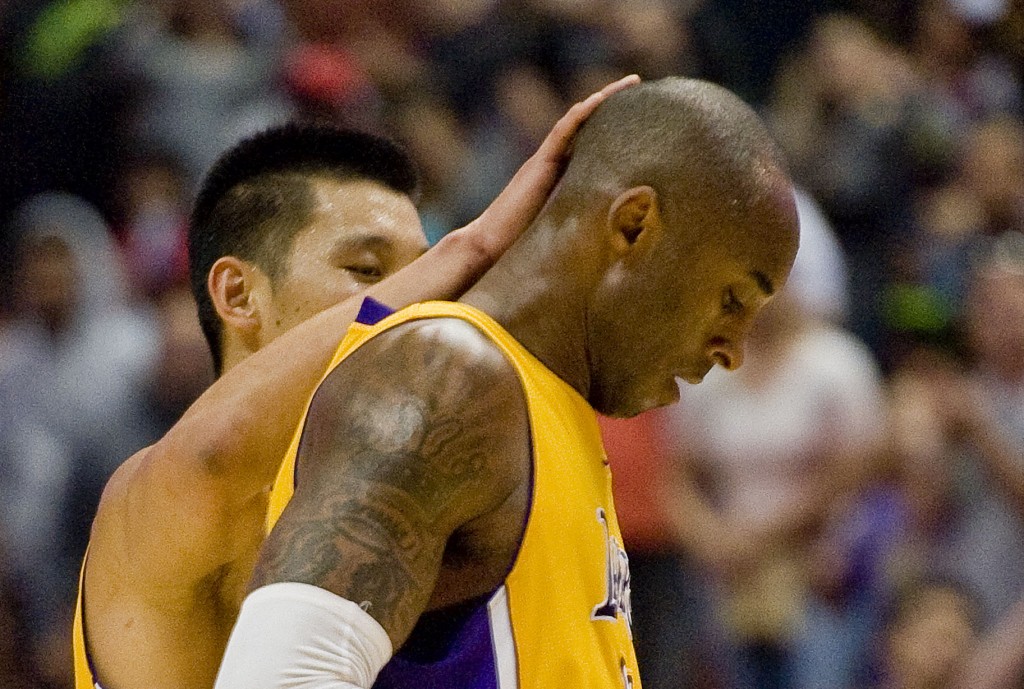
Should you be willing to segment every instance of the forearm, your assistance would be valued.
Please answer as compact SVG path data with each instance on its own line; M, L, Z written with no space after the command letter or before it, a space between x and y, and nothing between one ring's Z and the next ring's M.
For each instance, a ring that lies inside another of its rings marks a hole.
M438 299L447 300L458 298L494 263L504 250L504 246L494 248L488 245L486 239L487 230L478 219L472 225L450 232L426 253L401 271L367 290L366 294L396 309L418 302Z
M248 496L241 485L259 486L271 481L312 391L322 375L333 353L357 314L362 296L346 301L297 326L226 372L192 405L160 442L165 449L164 456L176 457L182 464L190 460L200 470L196 477L217 477L238 483L240 496Z
M305 407L337 347L356 316L364 297L371 296L396 309L421 301L456 298L492 263L492 256L484 251L472 233L459 229L441 240L438 244L413 263L386 280L293 328L224 374L192 406L163 442L182 448L171 455L197 458L210 476L223 476L256 488L272 481ZM244 463L244 471L231 471L236 462Z

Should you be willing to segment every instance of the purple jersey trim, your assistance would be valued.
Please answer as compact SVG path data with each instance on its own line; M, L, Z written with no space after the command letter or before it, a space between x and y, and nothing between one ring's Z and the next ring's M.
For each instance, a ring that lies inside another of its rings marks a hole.
M385 665L372 689L498 689L497 671L495 665L495 650L493 646L488 613L487 600L483 600L466 620L461 629L455 633L445 657L435 662L423 663L405 658L401 650Z
M361 305L355 321L361 324L371 326L375 325L382 320L396 311L371 297L365 297Z

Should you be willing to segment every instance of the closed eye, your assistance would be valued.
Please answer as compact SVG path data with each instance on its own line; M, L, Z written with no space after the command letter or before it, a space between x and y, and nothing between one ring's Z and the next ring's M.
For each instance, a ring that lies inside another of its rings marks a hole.
M733 290L730 288L725 291L723 295L722 304L722 309L724 313L732 315L743 313L744 305L737 299Z
M350 273L360 280L370 282L375 282L381 280L383 276L382 271L379 266L366 264L353 264L345 266L343 269Z

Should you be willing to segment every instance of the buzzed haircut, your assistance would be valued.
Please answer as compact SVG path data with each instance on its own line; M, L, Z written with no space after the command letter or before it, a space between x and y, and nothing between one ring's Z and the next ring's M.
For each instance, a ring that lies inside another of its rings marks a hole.
M194 206L189 229L189 264L191 289L196 301L199 320L213 357L215 370L219 376L223 365L221 349L223 328L207 289L207 276L214 263L223 256L234 256L255 264L273 280L280 276L295 236L311 222L316 200L313 182L320 177L339 181L366 180L377 182L416 201L419 190L418 176L410 157L396 144L379 136L320 123L291 123L264 131L239 143L221 156L207 174Z
M765 125L750 107L730 91L706 81L676 77L641 83L613 95L594 112L581 128L574 143L574 154L563 176L560 193L570 204L586 198L606 184L616 189L624 186L651 185L660 195L683 203L696 204L711 198L728 198L739 204L750 203L763 189L759 177L761 173L782 168L781 156Z

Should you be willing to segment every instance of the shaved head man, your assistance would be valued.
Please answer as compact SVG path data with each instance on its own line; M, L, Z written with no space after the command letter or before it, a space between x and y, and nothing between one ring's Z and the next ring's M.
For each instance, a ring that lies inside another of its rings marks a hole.
M312 401L272 492L268 520L273 529L263 545L216 684L217 689L467 688L640 687L630 629L630 581L594 411L624 417L677 400L676 378L698 382L714 364L737 368L753 318L786 281L797 247L798 229L792 187L773 144L755 114L730 92L702 81L669 79L630 88L609 98L584 125L562 181L530 229L460 301L418 304L380 319L367 317L342 343Z

